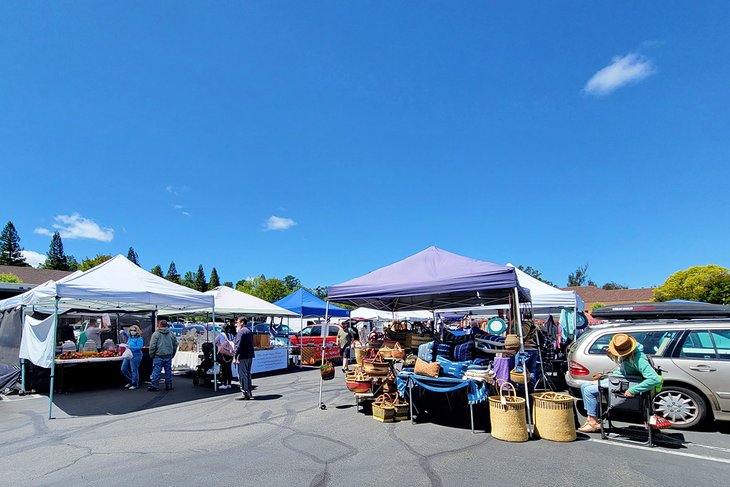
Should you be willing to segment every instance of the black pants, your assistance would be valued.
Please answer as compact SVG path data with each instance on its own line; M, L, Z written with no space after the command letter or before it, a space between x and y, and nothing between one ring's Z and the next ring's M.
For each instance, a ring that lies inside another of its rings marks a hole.
M232 368L231 370L232 357L228 357L221 354L217 354L217 360L221 367L220 381L224 385L230 385L232 380Z

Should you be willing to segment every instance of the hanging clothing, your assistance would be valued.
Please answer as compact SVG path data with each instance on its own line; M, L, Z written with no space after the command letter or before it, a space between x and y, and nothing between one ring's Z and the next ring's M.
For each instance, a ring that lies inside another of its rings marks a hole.
M576 314L574 310L563 309L561 310L560 321L561 335L562 343L565 343L569 340L573 340L575 338L576 322Z

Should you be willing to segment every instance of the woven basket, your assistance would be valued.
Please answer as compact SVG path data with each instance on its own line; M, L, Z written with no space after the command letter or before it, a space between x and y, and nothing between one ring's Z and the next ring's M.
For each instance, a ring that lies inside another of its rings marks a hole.
M383 359L387 359L391 358L393 349L389 347L385 346L384 346L379 349L378 353Z
M384 376L388 374L389 370L389 365L377 358L375 359L363 359L363 369L365 373L371 376Z
M406 355L406 351L401 346L397 341L394 347L391 351L391 357L395 359L403 359Z
M371 391L372 384L371 380L367 380L347 379L346 382L346 386L351 392L356 393L366 393Z
M364 348L356 348L355 351L356 364L361 365L363 364L363 359L367 356L368 352L368 349Z
M513 384L500 380L498 383L498 395L489 396L491 434L494 438L505 441L512 442L523 442L528 440L528 436L525 411L526 407L525 399L517 397ZM504 392L505 388L507 391L506 395Z
M510 372L510 379L513 383L521 385L524 385L524 374L525 373L516 371L516 369L512 369Z
M372 406L373 418L378 421L388 423L395 421L395 409L388 395L384 394L379 397L374 401Z
M533 408L532 410L535 428L535 433L541 438L558 442L568 442L575 441L577 437L574 420L574 403L573 398L569 395L552 392L532 393L533 403Z
M395 398L392 403L395 410L395 421L404 421L410 419L410 406L408 402L397 392Z
M334 379L335 375L335 371L334 367L331 362L326 362L324 365L320 366L320 372L322 379L326 381Z

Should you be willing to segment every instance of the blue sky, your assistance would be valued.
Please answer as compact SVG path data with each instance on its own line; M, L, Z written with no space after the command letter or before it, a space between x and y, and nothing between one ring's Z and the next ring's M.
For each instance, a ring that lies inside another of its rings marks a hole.
M726 2L540 2L412 2L270 1L214 3L182 2L91 2L2 2L0 9L0 159L6 178L0 202L0 219L14 221L26 249L46 253L54 226L63 231L66 251L79 257L125 252L132 244L146 268L175 261L180 272L216 266L223 280L292 274L311 286L337 283L393 262L432 245L493 262L531 265L560 285L578 265L589 263L589 276L600 284L612 279L635 287L661 284L675 270L710 263L729 266L730 44L730 5Z

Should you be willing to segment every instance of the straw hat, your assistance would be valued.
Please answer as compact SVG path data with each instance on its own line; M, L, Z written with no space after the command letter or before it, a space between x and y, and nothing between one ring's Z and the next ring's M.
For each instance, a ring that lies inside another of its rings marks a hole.
M620 333L613 336L608 347L608 352L613 355L619 357L625 357L633 353L637 346L637 343L634 337L628 334Z

